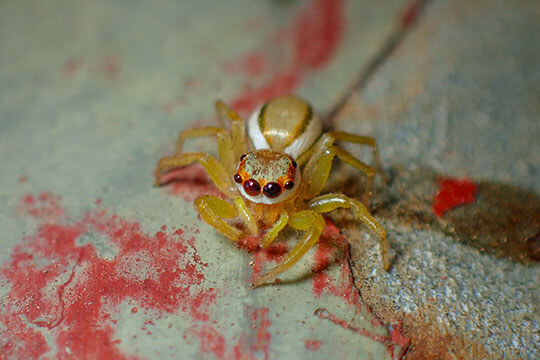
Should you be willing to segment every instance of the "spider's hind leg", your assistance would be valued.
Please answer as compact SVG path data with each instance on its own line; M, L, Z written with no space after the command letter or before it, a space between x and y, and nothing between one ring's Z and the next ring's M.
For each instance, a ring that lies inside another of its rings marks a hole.
M308 203L308 207L318 213L324 213L332 211L338 208L349 208L353 211L357 218L363 222L371 231L377 235L381 249L381 256L384 270L388 270L390 266L388 258L388 254L389 248L386 231L371 215L365 205L358 201L341 194L334 194L330 193L314 198Z

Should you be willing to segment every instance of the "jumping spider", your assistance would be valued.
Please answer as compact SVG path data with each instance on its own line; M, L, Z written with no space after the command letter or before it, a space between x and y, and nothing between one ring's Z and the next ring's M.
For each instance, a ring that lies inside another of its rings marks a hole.
M231 122L231 132L222 127L208 127L187 129L180 133L174 156L159 159L155 176L156 185L160 185L162 175L172 169L187 166L197 161L201 164L220 191L233 201L229 202L210 195L201 196L195 200L196 208L203 219L221 233L236 242L249 234L258 235L264 230L261 242L262 247L268 247L286 225L305 232L303 238L286 256L279 265L255 281L253 287L261 286L293 266L318 240L325 227L325 222L321 214L340 208L350 208L358 218L379 237L383 269L389 269L387 238L385 229L370 215L367 205L369 189L365 192L364 203L341 194L332 193L319 195L328 178L335 156L366 174L368 178L368 187L375 173L374 168L363 163L346 150L335 145L335 140L366 145L372 148L377 168L381 169L375 138L336 131L322 133L321 119L315 115L310 105L298 97L286 96L272 99L255 111L248 120L249 137L255 150L248 152L244 121L236 112L220 101L215 102L221 126L227 117ZM185 139L203 136L216 136L219 149L219 161L209 154L196 152L182 153L181 149ZM239 217L244 221L248 231L241 231L226 220Z

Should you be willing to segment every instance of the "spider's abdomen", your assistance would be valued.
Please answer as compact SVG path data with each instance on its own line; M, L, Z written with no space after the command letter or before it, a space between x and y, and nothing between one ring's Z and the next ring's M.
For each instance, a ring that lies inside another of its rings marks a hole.
M296 158L309 148L319 136L322 130L322 125L320 120L313 111L310 105L300 98L293 96L283 96L271 100L255 111L251 116L248 123L248 132L253 144L256 149L271 149L277 151L282 151Z

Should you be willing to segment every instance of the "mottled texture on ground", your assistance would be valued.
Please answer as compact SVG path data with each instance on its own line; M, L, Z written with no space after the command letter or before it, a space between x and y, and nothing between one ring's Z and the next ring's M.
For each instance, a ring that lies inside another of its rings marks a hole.
M384 163L392 174L392 182L385 187L378 185L372 204L375 216L386 227L394 256L392 268L388 274L380 269L377 242L370 235L353 228L343 232L352 242L351 252L356 284L373 311L387 322L403 321L405 332L413 344L407 356L414 359L435 358L484 358L535 359L539 357L540 289L540 268L538 264L538 235L540 231L539 179L540 149L539 67L540 57L536 37L540 7L535 1L515 3L484 1L433 1L427 8L421 22L339 114L334 124L337 128L374 135L378 139ZM451 210L438 219L432 207L442 178L462 178L466 176L477 184L477 202Z

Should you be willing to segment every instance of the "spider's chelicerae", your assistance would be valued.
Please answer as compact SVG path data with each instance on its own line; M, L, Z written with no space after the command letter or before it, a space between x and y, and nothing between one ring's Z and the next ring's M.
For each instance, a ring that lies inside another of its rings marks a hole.
M170 170L199 162L222 193L231 198L231 202L209 195L200 196L195 202L196 208L205 221L227 237L236 242L249 234L256 235L262 234L261 247L268 247L286 225L305 233L299 242L276 267L255 281L253 286L260 286L292 267L308 250L316 244L325 226L325 222L321 214L340 208L350 208L359 220L379 237L383 269L389 269L387 238L385 229L370 215L367 205L369 190L365 192L364 203L341 194L333 193L319 195L328 178L334 157L336 156L366 174L370 185L375 169L363 163L346 150L335 145L336 141L350 142L371 146L376 166L381 169L375 138L356 135L340 131L322 132L322 124L308 103L298 97L286 96L272 99L254 112L248 120L248 133L254 149L248 153L244 120L233 110L220 101L216 103L217 112L222 126L225 118L231 121L231 132L222 127L208 127L187 129L180 133L174 156L161 158L157 164L156 184L160 186L162 175ZM219 160L209 154L200 152L182 153L182 145L186 139L203 136L216 136L219 150ZM241 217L246 226L243 231L228 222L232 219Z

